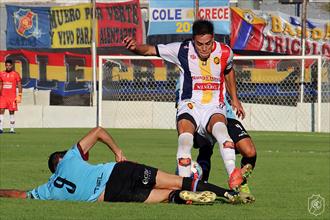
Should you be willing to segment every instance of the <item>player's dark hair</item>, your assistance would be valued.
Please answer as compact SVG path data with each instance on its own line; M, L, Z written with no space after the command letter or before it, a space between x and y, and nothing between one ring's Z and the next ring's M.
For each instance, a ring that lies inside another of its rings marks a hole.
M202 35L209 34L213 35L214 33L214 28L213 23L207 20L195 20L193 24L193 36L198 35Z
M63 158L67 151L58 151L56 152L55 152L51 154L50 155L48 160L48 164L49 170L53 173L55 173L56 168L60 158Z
M10 59L6 59L5 61L5 65L7 63L13 64L13 61Z

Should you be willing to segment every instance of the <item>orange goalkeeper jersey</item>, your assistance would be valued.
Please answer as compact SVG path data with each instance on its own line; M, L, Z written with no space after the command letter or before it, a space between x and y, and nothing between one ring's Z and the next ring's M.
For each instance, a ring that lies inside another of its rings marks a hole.
M0 72L0 81L4 82L3 83L2 91L1 96L6 97L16 97L16 91L17 83L20 82L21 82L21 78L19 74L15 71L8 72L4 71Z

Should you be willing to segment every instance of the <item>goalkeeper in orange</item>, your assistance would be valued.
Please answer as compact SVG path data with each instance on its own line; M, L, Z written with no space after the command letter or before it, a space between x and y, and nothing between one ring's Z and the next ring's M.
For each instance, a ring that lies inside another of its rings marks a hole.
M22 99L22 89L21 78L19 74L14 69L13 61L11 60L6 60L5 63L5 71L0 72L0 79L2 86L0 90L0 134L3 133L3 125L5 109L8 109L10 116L10 130L9 132L14 134L15 132L15 119L14 115L16 110L18 110L17 105L17 103L20 103ZM17 87L18 89L18 94L17 91Z

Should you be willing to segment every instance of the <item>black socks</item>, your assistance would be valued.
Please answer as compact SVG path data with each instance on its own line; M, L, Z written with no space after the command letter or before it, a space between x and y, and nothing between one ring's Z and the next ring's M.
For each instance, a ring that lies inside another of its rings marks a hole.
M201 181L195 180L191 178L187 177L184 177L183 180L182 186L182 190L197 191L210 191L216 193L216 195L221 197L225 197L224 194L229 191L231 191L232 190L225 189L223 188L210 183L206 183Z

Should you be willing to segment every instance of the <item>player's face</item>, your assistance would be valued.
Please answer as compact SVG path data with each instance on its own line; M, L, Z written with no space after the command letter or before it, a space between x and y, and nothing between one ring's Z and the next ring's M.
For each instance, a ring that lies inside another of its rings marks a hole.
M11 72L13 69L13 65L10 63L5 63L6 72Z
M214 36L210 34L206 34L204 35L195 35L193 39L194 41L195 48L200 58L200 59L204 60L208 59L212 51L214 40Z

